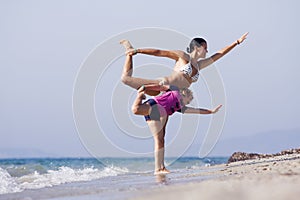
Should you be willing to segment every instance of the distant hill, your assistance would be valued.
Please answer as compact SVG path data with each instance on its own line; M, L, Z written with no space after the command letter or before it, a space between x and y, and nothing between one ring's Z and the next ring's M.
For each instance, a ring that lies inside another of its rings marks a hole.
M256 153L275 153L279 152L283 150L294 148L300 148L300 130L291 130L289 131L276 131L264 132L250 136L239 137L228 139L220 139L213 150L210 155L217 156L215 155L225 156L229 156L233 153L237 151Z

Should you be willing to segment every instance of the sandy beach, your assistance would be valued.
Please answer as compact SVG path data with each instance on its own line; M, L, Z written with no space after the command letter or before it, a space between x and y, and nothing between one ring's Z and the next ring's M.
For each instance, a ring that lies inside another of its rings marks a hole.
M208 166L204 165L181 169L174 169L171 173L166 175L154 176L153 172L145 173L136 173L120 174L116 176L112 176L102 177L94 180L73 182L46 187L33 189L27 189L21 192L9 193L0 195L0 200L31 200L40 199L63 200L78 200L89 199L94 200L98 199L111 200L136 199L140 200L169 199L199 199L204 200L209 199L236 200L234 199L245 200L269 199L276 200L298 200L300 196L300 153L288 154L242 161L232 162L228 164L220 164ZM54 175L49 174L41 175L41 179L33 179L39 183L48 183L56 177L53 170ZM64 180L73 176L73 169L71 169L72 173L65 171L63 173L57 172L61 178L66 172L66 176L57 180ZM102 171L87 169L89 173L83 173L84 177L90 174L93 177L102 173ZM25 176L20 178L19 182L25 179L30 182L30 176ZM46 181L45 177L50 177L50 179ZM134 160L128 160L130 164ZM76 179L82 176L75 176Z
M200 200L213 199L231 200L238 199L252 200L263 199L281 200L286 199L300 199L300 154L293 154L291 155L286 155L269 158L241 161L209 167L210 171L201 172L197 174L193 174L190 176L217 176L217 178L196 182L165 187L148 191L144 191L134 199L152 200L155 199L202 199Z

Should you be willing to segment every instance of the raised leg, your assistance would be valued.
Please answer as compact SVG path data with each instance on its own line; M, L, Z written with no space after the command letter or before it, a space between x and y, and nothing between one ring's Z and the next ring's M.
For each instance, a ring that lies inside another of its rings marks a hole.
M133 63L132 56L130 55L126 55L126 57L125 61L121 78L122 82L127 85L135 89L137 89L141 87L142 85L153 84L159 84L160 80L153 80L140 78L132 77L133 71ZM125 47L126 51L132 48L131 44L127 40L123 40L123 42L121 41L120 43ZM155 96L153 95L156 95L160 93L156 91L154 91L156 92L147 91L147 94Z
M141 87L138 91L137 96L132 106L132 112L137 115L149 115L151 111L151 106L149 104L143 103L142 104L142 100L146 98L145 94L144 93L144 87Z
M131 77L133 72L133 62L132 57L131 55L127 55L126 58L125 63L123 68L122 79L122 80L124 83L123 79L125 79L127 77ZM128 40L121 40L120 43L124 47L126 52L134 48L132 46L131 44Z

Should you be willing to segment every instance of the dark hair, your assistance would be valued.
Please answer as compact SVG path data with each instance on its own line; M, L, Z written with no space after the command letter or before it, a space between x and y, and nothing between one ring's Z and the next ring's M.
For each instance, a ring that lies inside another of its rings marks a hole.
M193 52L193 51L195 47L195 46L199 47L204 43L208 43L202 38L193 38L189 45L188 49L187 47L187 52L189 53Z

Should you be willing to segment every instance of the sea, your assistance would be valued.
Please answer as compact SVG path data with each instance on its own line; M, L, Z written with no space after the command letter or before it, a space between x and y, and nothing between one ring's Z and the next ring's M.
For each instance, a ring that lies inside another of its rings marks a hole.
M92 199L127 199L133 197L143 190L152 188L167 187L170 185L194 181L196 182L215 177L201 177L192 175L205 170L209 170L208 166L226 163L229 157L216 157L200 158L196 157L166 158L166 166L172 172L169 174L156 176L153 174L154 162L153 158L143 157L145 158L103 158L99 159L93 158L44 158L0 159L0 200L8 200L12 199L25 200L42 199L65 200Z

